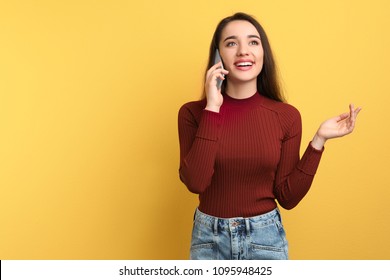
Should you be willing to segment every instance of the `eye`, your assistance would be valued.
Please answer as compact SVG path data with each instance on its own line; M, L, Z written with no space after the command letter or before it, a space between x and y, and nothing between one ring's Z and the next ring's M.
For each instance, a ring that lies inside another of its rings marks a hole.
M251 42L250 40L249 45L259 45L260 43L256 40L252 41Z
M226 45L227 47L231 47L236 45L236 43L232 41L231 42L227 42Z

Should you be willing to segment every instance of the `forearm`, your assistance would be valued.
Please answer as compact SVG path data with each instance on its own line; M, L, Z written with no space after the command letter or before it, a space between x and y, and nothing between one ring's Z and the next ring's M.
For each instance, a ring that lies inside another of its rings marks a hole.
M199 194L204 192L211 183L212 177L214 173L214 166L216 154L217 147L217 143L215 142L203 139L196 139L190 151L184 159L181 162L179 171L181 180L187 187L189 191Z
M201 119L198 125L188 125L179 120L179 137L181 150L180 161L180 178L190 191L194 193L202 193L210 185L214 171L215 158L217 153L219 135L221 128L221 118L220 114L211 112L204 110L202 113Z
M310 143L301 159L297 162L291 172L278 183L275 188L275 195L277 199L281 206L287 209L291 209L297 205L303 198L309 190L319 165L323 150L318 150Z

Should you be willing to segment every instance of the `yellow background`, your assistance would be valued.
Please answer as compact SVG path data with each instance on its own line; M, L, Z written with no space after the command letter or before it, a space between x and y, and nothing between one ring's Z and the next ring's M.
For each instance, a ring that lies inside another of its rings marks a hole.
M329 141L311 190L303 201L292 211L282 211L292 259L388 259L390 255L389 107L390 99L390 2L385 0L275 1L218 1L125 1L48 1L1 1L0 9L0 259L188 259L193 212L197 204L197 197L188 192L178 177L179 150L177 132L177 112L182 103L199 98L212 34L220 19L238 11L247 12L257 17L267 31L277 59L288 101L300 110L303 118L303 150L322 121L347 110L350 101L363 107L355 132L347 137Z

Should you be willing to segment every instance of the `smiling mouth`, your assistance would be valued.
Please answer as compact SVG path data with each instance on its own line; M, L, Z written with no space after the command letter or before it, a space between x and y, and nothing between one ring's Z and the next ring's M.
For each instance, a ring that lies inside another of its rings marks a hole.
M251 62L238 62L240 63L236 63L235 66L238 67L248 67L253 66L253 63Z

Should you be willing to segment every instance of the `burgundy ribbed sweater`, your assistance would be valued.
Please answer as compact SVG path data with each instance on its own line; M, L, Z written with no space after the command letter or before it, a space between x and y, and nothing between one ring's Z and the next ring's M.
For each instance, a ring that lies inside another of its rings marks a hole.
M315 149L309 144L301 160L299 156L302 128L300 113L291 105L275 101L257 93L246 99L234 99L225 94L223 105L218 113L205 110L206 100L195 101L184 104L179 110L178 123L180 150L180 178L190 191L199 195L199 210L210 215L224 218L256 216L273 210L277 206L275 198L283 208L290 209L296 206L309 190L321 158L322 152Z

